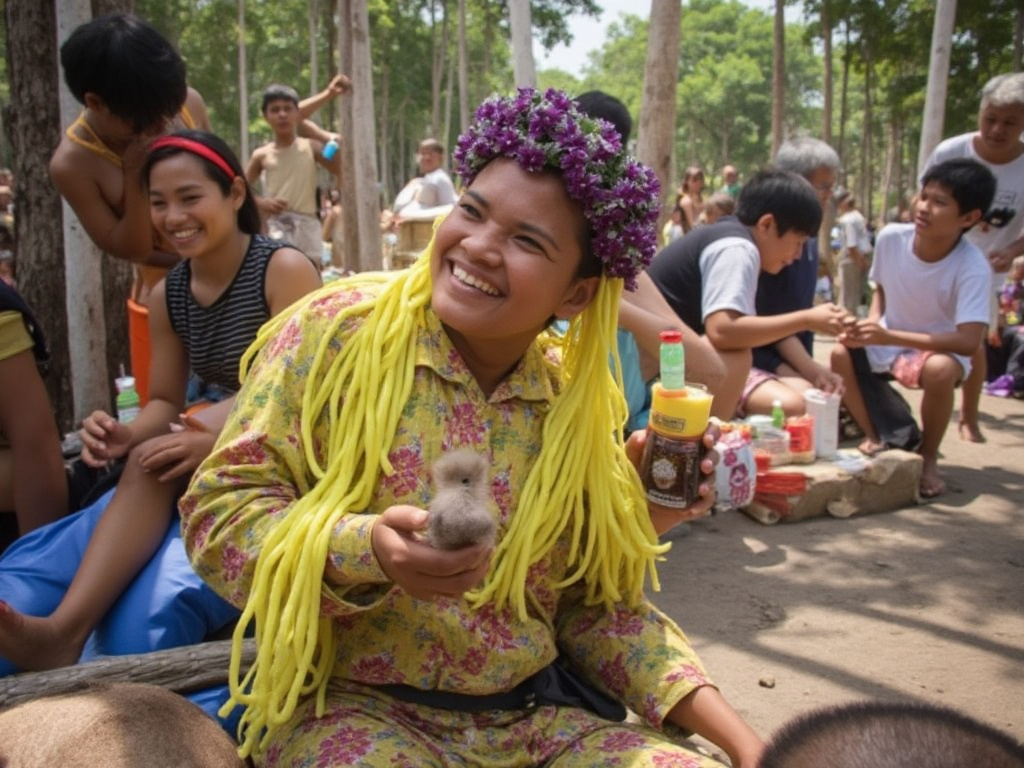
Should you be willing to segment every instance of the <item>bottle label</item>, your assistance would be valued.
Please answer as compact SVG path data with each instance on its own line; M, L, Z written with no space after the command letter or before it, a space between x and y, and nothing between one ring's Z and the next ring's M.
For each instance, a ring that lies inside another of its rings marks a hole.
M703 436L691 438L668 438L651 429L648 434L641 462L641 475L649 501L669 508L683 508L691 506L699 497L699 486L701 481L700 464L703 454Z
M685 417L670 415L661 411L652 410L649 417L649 421L653 429L657 430L663 433L674 433L681 434L685 433L687 421Z
M141 409L137 406L128 406L130 407L118 408L117 415L118 421L123 424L127 424L135 420L139 414Z

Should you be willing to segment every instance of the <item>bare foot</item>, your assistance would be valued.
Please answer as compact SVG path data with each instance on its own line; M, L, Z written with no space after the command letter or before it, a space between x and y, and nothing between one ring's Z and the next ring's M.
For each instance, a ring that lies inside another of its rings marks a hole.
M958 425L958 429L961 439L969 442L978 443L982 443L986 442L986 438L981 433L979 425L975 422L960 421Z
M919 485L919 494L922 499L931 499L943 494L946 490L946 485L939 475L937 469L934 465L930 466L926 463L923 469Z
M858 445L858 450L864 455L870 458L887 449L885 445L886 444L869 439L866 439Z
M74 664L81 654L84 641L72 641L61 633L55 623L50 618L27 616L17 611L5 602L0 601L0 656L24 671L46 670Z

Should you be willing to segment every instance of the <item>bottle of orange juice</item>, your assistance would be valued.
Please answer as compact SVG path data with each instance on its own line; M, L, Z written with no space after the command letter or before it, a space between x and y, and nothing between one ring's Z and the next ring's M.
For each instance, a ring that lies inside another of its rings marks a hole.
M712 397L702 385L687 385L685 379L685 359L681 331L667 330L660 333L660 365L661 381L653 385L650 415L640 471L649 501L671 508L686 508L698 499L701 479L700 462L704 455L703 436L709 420Z

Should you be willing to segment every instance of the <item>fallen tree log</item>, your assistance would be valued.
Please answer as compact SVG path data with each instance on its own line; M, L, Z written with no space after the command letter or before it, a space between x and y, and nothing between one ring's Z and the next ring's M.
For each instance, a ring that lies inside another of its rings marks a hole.
M147 653L104 657L91 661L51 670L21 673L0 678L0 708L5 708L36 697L75 691L95 682L111 683L120 682L145 683L158 686L177 693L186 693L227 683L232 640L220 640ZM249 638L243 644L242 674L248 669L255 657L255 642Z

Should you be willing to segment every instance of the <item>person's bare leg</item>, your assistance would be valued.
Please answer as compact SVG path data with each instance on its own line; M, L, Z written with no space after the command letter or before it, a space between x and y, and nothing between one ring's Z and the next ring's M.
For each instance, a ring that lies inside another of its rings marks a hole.
M926 360L921 373L921 383L923 394L921 405L922 440L919 452L924 460L919 488L922 498L931 498L939 495L946 490L945 484L939 475L937 463L939 447L949 423L953 409L955 385L962 378L962 369L956 359L944 354L934 354Z
M711 415L727 421L735 418L737 406L739 402L751 367L752 353L750 349L745 350L716 350L725 365L726 373L724 380L713 400Z
M842 377L844 384L844 393L842 397L842 402L851 416L864 433L866 439L857 447L861 452L870 456L878 452L884 448L870 418L863 396L858 384L850 352L846 347L837 343L833 348L831 353L830 364L832 371Z
M789 384L794 383L792 379L782 379L778 380L767 380L758 385L749 395L744 411L748 414L771 414L774 401L779 400L786 416L799 416L805 413L806 405L802 395L803 389L799 390Z
M49 669L76 663L86 640L96 625L155 552L164 536L173 513L172 504L185 480L162 483L157 480L158 473L145 473L133 451L128 459L117 489L95 528L69 589L60 604L49 617L26 616L0 601L0 655L22 670Z
M960 415L958 429L961 439L976 443L985 442L985 438L980 429L979 416L980 400L985 380L987 364L984 342L971 357L971 372L964 381L962 386Z

